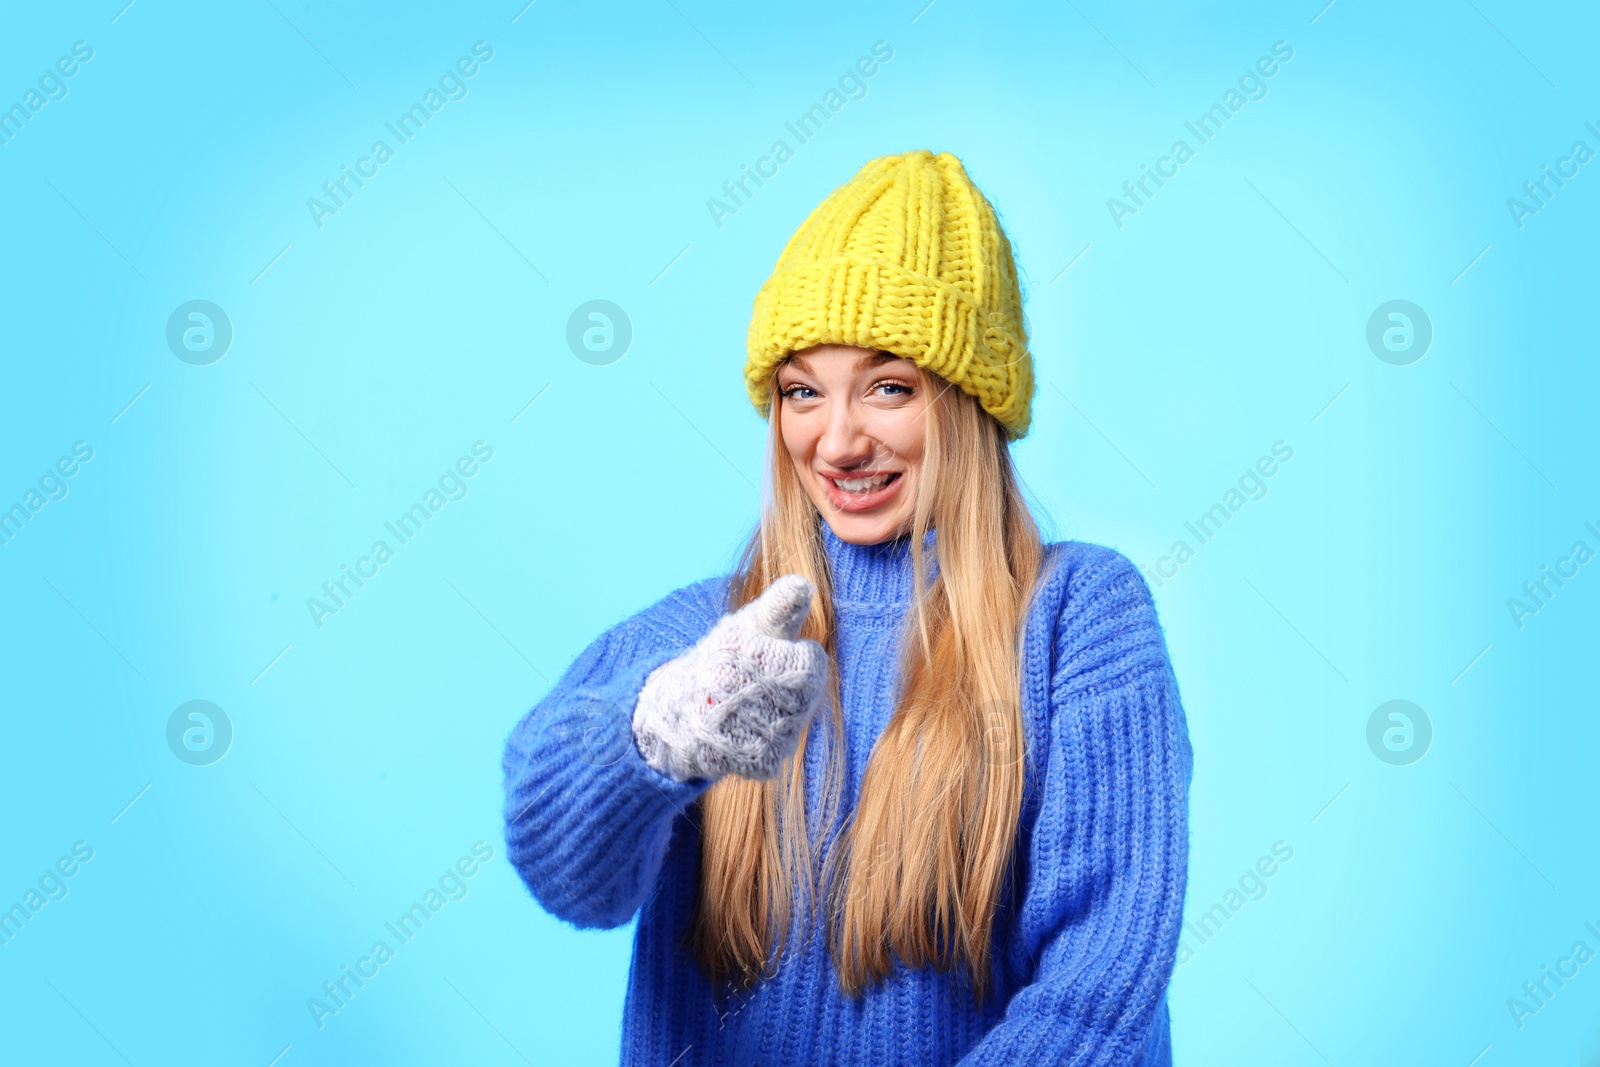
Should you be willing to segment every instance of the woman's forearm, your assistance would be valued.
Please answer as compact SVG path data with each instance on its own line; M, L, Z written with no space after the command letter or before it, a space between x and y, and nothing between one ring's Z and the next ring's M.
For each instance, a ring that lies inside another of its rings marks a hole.
M504 761L507 854L533 895L551 913L579 927L616 927L628 922L650 893L675 828L687 830L686 810L710 782L677 782L645 764L635 746L629 726L639 692L651 670L684 651L674 641L630 622L605 633L581 654L550 692L522 718L508 740Z

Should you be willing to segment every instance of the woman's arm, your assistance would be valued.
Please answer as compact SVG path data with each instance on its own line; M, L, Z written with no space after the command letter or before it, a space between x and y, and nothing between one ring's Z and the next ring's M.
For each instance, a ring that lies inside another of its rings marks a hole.
M1139 1065L1161 1041L1162 1006L1179 939L1187 874L1188 830L1187 803L1193 760L1184 713L1148 588L1135 567L1119 553L1100 548L1080 563L1068 582L1069 591L1056 634L1050 692L1050 719L1039 812L1029 841L1021 923L1030 958L1038 960L1032 981L1015 993L1001 1022L960 1062L965 1067L993 1064Z
M504 758L507 855L536 899L550 913L581 928L609 928L626 924L650 894L678 819L710 784L709 780L674 781L646 764L634 744L630 722L640 691L651 671L691 648L716 623L725 605L726 579L714 579L687 587L606 631L583 651L544 698L529 711L509 735Z

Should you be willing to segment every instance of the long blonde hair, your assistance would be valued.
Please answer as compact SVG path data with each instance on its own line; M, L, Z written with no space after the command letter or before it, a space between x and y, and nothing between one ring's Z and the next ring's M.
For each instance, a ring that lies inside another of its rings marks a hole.
M1012 465L1005 429L969 395L919 370L930 397L925 419L925 448L909 540L915 591L914 635L902 642L898 705L870 755L855 808L829 851L820 893L806 823L805 752L817 732L828 751L820 822L834 825L844 767L843 722L837 670L831 670L830 715L813 718L786 767L770 782L725 776L702 794L699 902L688 944L717 984L729 978L747 988L781 956L792 910L800 902L813 918L819 899L828 902L830 950L843 988L854 995L890 973L895 955L910 966L965 967L980 1006L988 983L994 914L1009 884L1025 780L1021 687L1022 622L1043 560L1041 539ZM830 575L816 508L806 494L782 441L775 370L769 446L770 494L757 528L746 545L728 595L730 611L755 598L779 575L803 573L818 591L801 633L836 654ZM937 529L937 575L930 584L922 548L927 530Z

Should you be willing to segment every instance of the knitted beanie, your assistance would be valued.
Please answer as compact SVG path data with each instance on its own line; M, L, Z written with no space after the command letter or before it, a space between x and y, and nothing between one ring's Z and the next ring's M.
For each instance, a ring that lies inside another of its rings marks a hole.
M994 210L953 154L917 150L873 159L815 208L788 242L754 303L744 375L751 401L764 416L769 415L771 371L790 353L820 344L844 344L885 351L913 362L968 392L1017 439L1027 433L1034 382L1012 250Z

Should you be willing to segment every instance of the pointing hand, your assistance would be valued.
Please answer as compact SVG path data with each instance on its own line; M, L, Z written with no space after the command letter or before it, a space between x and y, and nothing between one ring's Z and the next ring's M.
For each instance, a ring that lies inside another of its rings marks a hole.
M643 759L660 772L679 781L733 774L752 779L772 779L798 746L799 733L823 701L828 673L828 655L817 642L796 637L810 609L814 586L804 577L795 573L778 578L758 598L724 617L691 650L653 670L641 691L633 719L633 737Z

